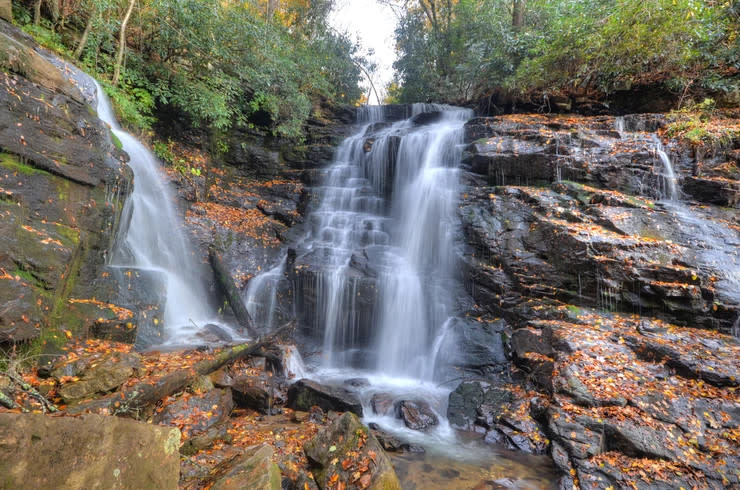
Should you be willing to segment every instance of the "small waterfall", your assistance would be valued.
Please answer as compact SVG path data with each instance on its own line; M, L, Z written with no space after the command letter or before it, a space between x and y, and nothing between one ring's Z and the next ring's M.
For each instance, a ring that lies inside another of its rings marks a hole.
M115 267L144 270L162 275L166 286L166 302L164 310L164 339L166 343L179 344L195 341L192 336L202 327L218 318L215 312L209 305L203 279L199 273L200 265L182 230L182 222L175 209L175 198L168 184L160 174L160 166L155 156L136 138L121 128L116 119L110 102L99 84L95 82L97 90L97 110L99 118L107 123L130 157L129 165L134 174L134 188L125 205L124 216L130 216L125 238L114 250L110 266Z
M625 133L626 131L625 126L625 120L623 116L616 116L614 122L614 127L617 132L620 136L620 138L624 138Z
M662 200L663 199L674 201L679 198L679 194L676 175L673 168L672 163L657 135L653 135L654 149L663 166L663 172L661 175L661 187L660 191Z

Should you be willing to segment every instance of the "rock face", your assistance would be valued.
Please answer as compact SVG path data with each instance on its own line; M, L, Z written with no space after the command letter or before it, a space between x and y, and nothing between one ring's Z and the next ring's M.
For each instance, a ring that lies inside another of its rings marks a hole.
M226 474L215 482L211 488L219 490L237 490L247 488L257 490L280 490L281 486L280 471L277 465L272 462L273 450L271 446L265 444L247 449L237 462L233 464L233 468Z
M468 137L474 139L465 158L468 183L460 212L467 241L471 248L464 258L475 301L515 323L532 315L523 313L529 297L661 317L676 324L706 327L730 333L740 310L740 289L737 279L737 245L740 241L736 228L736 211L675 201L652 201L666 194L671 186L656 138L643 132L616 131L613 117L586 118L531 116L512 116L493 119L474 119L467 124ZM737 152L727 151L696 163L679 146L666 151L673 159L677 190L692 186L690 175L698 165L707 175L723 166L717 163L737 158ZM631 117L625 119L625 128L643 130L660 124L660 119Z
M634 484L641 488L721 488L736 485L740 447L733 432L740 409L735 392L738 380L740 345L729 334L737 335L740 322L737 215L737 141L703 154L670 142L664 149L652 134L665 124L665 116L642 115L626 116L619 126L613 118L520 115L470 120L466 128L469 145L464 159L466 183L460 213L467 250L462 255L465 279L476 303L491 316L502 316L513 331L503 330L519 386L503 385L501 378L463 382L450 394L448 416L453 427L485 434L485 441L531 452L548 451L563 474L561 487L616 488ZM664 157L670 157L677 180L671 182ZM668 200L672 183L678 191Z
M223 422L227 420L234 406L231 390L213 389L204 395L189 397L184 396L165 406L163 410L153 417L153 423L164 425L176 425L177 419L196 418L198 422L192 425L191 433L195 435L205 432Z
M224 158L227 165L213 174L194 177L175 174L179 192L186 210L186 226L190 235L198 245L203 257L208 257L208 248L212 246L220 252L238 287L246 290L247 282L251 277L276 266L284 245L297 231L290 228L303 223L307 205L311 198L310 186L316 181L322 168L331 161L335 148L341 140L350 124L354 123L354 110L338 107L322 107L323 117L310 117L305 126L305 140L300 142L280 139L268 132L255 129L235 129L227 135L228 150ZM276 305L287 305L272 316L275 325L281 325L292 318L292 290L285 270L271 280L279 283ZM179 127L176 121L167 127L158 128L163 137L171 134L176 139L191 140L194 146L199 146L203 136L197 130ZM268 315L266 300L257 297L254 321L258 326L265 326Z
M54 417L37 414L21 414L1 413L0 418L0 470L3 476L3 486L9 488L50 488L55 487L78 488L151 488L174 489L178 486L180 460L179 455L180 433L178 429L161 427L121 418L90 415L75 417Z
M363 416L363 411L362 406L358 398L351 392L345 388L332 386L323 385L311 380L306 379L302 379L293 384L288 391L288 397L287 406L295 410L308 411L315 405L326 411L331 410L345 412L352 412L359 416Z
M311 466L314 478L321 489L332 488L336 481L342 482L347 488L357 487L378 490L402 489L389 459L373 434L351 413L344 413L304 446L304 450Z
M123 202L129 190L130 174L121 163L122 157L112 143L109 130L84 101L80 91L49 62L33 49L35 45L24 33L0 20L0 64L4 70L0 75L4 88L0 93L0 214L0 342L25 341L49 332L47 340L64 339L55 329L62 328L84 335L94 335L98 318L105 324L114 323L126 331L135 328L132 312L112 304L114 299L101 294L105 259L119 224ZM42 332L42 325L50 328Z
M131 377L139 366L140 360L138 355L130 353L115 353L90 362L87 366L71 375L80 377L79 381L63 384L58 393L66 404L74 403L97 394L103 394L119 387ZM65 368L55 370L55 377L60 378L64 376Z

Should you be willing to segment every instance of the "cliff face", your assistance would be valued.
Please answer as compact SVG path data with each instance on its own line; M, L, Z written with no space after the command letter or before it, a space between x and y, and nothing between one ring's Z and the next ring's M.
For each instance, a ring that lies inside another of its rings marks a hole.
M106 255L113 242L130 181L120 153L112 143L109 130L98 118L76 86L38 51L31 40L11 25L0 20L0 58L2 86L0 93L0 281L0 343L26 341L42 336L43 340L64 341L62 330L91 334L118 325L130 313L113 307L100 289Z
M740 377L740 331L740 271L738 219L738 138L732 138L704 153L671 141L664 149L654 134L665 124L664 116L640 115L624 118L521 115L474 119L467 124L466 184L460 209L466 251L462 256L467 286L485 318L503 317L510 324L508 352L513 362L513 376L526 391L480 383L464 383L451 395L449 416L454 426L486 433L486 440L533 452L549 452L563 475L562 487L619 488L633 484L647 488L689 487L716 488L737 485L738 443L731 429L740 423L740 410L735 393ZM501 392L511 391L514 401L500 402Z

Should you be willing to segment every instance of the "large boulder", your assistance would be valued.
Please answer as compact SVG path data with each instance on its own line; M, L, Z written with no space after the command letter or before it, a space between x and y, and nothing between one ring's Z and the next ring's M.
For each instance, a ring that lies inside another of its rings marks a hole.
M332 410L343 412L351 412L361 416L363 415L362 405L358 398L350 391L345 388L325 385L307 379L303 379L298 381L289 388L287 406L293 410L308 411L315 405L326 411Z
M160 427L122 418L93 415L84 415L77 417L53 417L40 414L24 414L0 413L0 471L3 488L109 488L114 489L149 488L174 489L178 488L180 459L178 449L180 442L180 432L177 428Z
M0 0L0 18L9 22L13 22L12 5L11 0Z
M377 440L367 427L363 425L353 413L345 413L320 432L303 447L311 466L315 480L321 489L334 488L339 481L347 488L365 488L373 490L390 490L401 489L401 485L390 461Z

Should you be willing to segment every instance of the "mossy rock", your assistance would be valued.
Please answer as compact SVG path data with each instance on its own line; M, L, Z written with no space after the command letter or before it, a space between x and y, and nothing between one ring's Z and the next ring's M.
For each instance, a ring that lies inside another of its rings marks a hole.
M303 447L310 464L316 483L323 489L329 487L330 481L343 481L347 488L354 488L352 474L367 461L368 472L361 476L360 482L369 484L363 487L372 490L400 490L401 486L390 460L375 437L366 426L362 424L356 415L348 412L341 416L320 432Z

